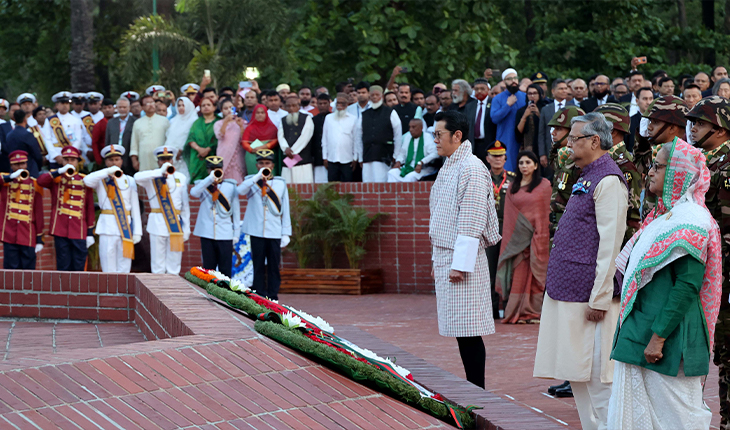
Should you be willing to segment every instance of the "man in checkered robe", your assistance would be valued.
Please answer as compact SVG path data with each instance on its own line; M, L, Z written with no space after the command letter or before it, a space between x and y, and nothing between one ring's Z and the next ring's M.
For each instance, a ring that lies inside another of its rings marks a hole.
M490 280L485 248L499 242L498 223L490 174L482 162L472 154L472 145L467 139L469 128L467 118L461 113L453 111L439 112L435 118L435 141L439 155L448 157L439 173L431 191L429 232L432 245L433 276L435 281L439 327L441 336L456 337L468 380L484 389L486 351L481 336L491 334L495 331L491 305Z

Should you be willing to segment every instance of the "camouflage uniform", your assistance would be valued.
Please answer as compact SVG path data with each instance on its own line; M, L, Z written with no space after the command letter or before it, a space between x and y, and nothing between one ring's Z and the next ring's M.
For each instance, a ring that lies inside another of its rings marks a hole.
M571 194L573 185L575 184L581 173L581 169L575 166L572 160L568 159L570 154L566 147L563 146L563 142L567 139L567 135L560 141L554 142L550 157L550 161L555 171L551 199L550 229L553 234L561 217L565 210L565 206ZM548 126L555 127L560 127L570 129L570 123L573 117L585 115L585 112L577 106L569 106L556 112L548 124Z
M622 245L622 248L638 229L641 223L640 210L640 201L642 186L641 177L633 161L633 157L626 147L625 143L622 142L613 146L608 152L620 168L629 187L629 202L627 218L627 227ZM621 132L624 136L629 133L630 125L630 119L628 111L620 105L615 103L607 103L598 107L594 112L603 114L607 120L613 123L613 129Z
M641 220L645 219L656 203L656 197L649 189L648 172L659 150L663 144L668 142L651 142L644 138L640 139L637 138L637 145L635 149L635 158L634 162L637 169L644 179L644 199L642 207ZM685 117L688 111L688 107L681 98L674 96L666 96L655 99L649 107L646 112L641 115L646 118L662 121L669 125L673 124L679 126L683 131L686 127L687 121Z
M723 256L723 278L721 307L716 326L715 339L714 361L719 371L719 393L721 422L720 429L730 430L730 305L727 300L730 293L730 262L728 258L730 235L730 141L726 141L718 147L706 153L707 165L711 175L710 186L705 196L707 207L720 227L723 238L722 242ZM687 119L691 121L701 120L711 123L716 127L730 131L730 103L717 95L700 100L687 115ZM698 144L704 142L706 137L699 139Z

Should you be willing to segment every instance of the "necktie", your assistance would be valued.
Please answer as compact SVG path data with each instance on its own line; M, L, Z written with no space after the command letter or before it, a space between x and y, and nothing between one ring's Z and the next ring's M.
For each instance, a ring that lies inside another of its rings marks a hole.
M483 101L479 103L479 108L478 113L476 118L475 131L475 138L480 138L482 133L481 134L482 122L482 109Z
M558 105L558 110L562 109L563 107L563 106L562 102L559 102Z

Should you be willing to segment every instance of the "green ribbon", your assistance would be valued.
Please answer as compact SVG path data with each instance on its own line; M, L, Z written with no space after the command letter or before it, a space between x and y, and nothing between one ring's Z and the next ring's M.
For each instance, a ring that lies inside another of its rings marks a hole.
M416 169L412 166L414 159L414 150L413 139L411 136L411 143L408 148L407 157L405 163L405 165L401 167L401 172L400 176L404 177ZM418 148L416 152L416 163L421 161L424 157L424 148L423 135L421 135L418 142Z

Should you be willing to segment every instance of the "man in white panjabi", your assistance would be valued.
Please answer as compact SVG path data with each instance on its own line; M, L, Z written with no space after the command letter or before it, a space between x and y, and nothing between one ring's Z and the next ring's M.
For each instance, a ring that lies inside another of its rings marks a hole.
M370 89L370 94L372 103L371 108L364 111L358 120L355 133L355 152L362 168L362 182L387 182L388 174L393 159L401 153L402 131L402 125L399 117L395 110L383 104L383 88L374 84Z
M291 168L283 164L281 176L289 184L314 183L312 148L310 144L314 130L314 124L311 115L300 112L300 100L296 94L290 94L286 100L285 109L290 113L282 119L278 132L278 143L284 155L284 160L294 158L298 155L302 159Z
M456 337L468 381L484 389L486 354L482 336L495 333L491 301L490 278L485 248L500 242L499 227L492 190L491 175L482 162L472 154L471 144L467 138L469 127L466 116L456 111L437 112L435 119L435 141L439 155L448 157L431 190L429 234L432 246L432 272L435 282L439 328L439 334L448 337Z
M420 106L414 118L409 121L409 131L403 137L403 143L401 152L396 158L396 162L393 169L388 172L388 182L417 182L424 176L432 175L437 169L428 165L438 158L438 153L434 142L432 133L424 133L424 129L425 123L422 119Z
M628 187L621 171L607 152L613 145L611 134L612 126L600 112L572 118L567 147L572 151L571 159L582 169L557 228L550 257L534 369L534 377L551 378L570 381L583 430L606 429L614 366L609 357L619 312L619 290L614 285L615 259L619 252L625 231L628 205Z

